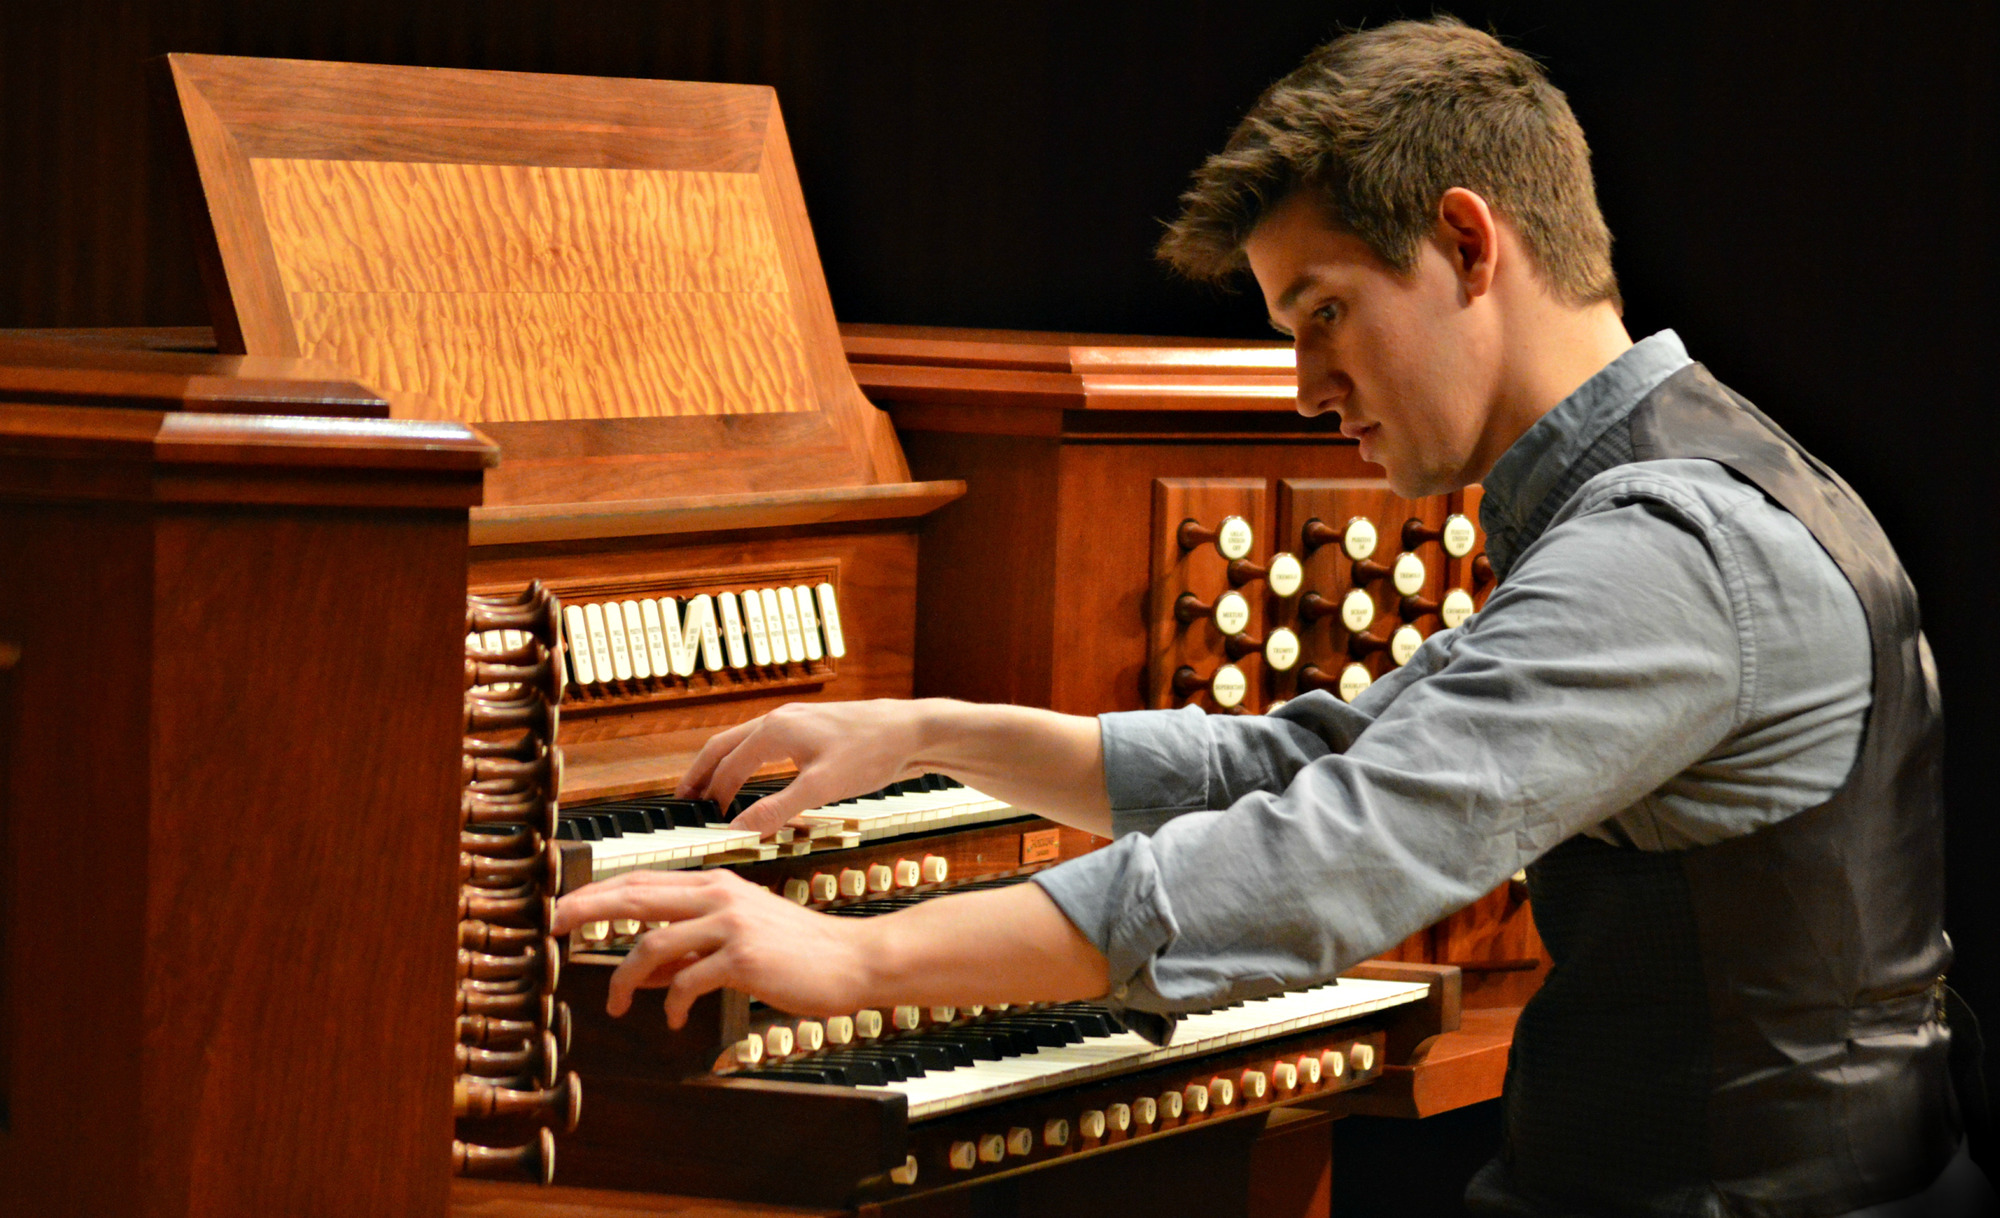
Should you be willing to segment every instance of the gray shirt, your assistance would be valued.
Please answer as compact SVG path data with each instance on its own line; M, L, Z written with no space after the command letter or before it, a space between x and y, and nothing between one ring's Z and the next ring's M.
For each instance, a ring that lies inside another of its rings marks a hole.
M1135 1012L1178 1012L1322 981L1460 908L1575 833L1645 850L1683 849L1747 833L1822 802L1842 784L1855 759L1870 697L1870 646L1859 598L1801 523L1718 464L1695 459L1634 463L1623 420L1650 390L1690 361L1670 330L1636 344L1531 427L1488 474L1480 516L1499 581L1482 610L1459 628L1434 633L1411 660L1346 705L1326 693L1305 694L1266 716L1209 715L1196 708L1107 714L1100 721L1115 840L1109 847L1037 875L1036 881L1110 962L1111 1004ZM1158 1035L1165 1025L1141 1018L1134 1027Z

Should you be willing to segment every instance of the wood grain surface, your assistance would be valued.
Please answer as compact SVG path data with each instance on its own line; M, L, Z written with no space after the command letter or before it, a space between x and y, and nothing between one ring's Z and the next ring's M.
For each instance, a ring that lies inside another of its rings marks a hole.
M8 1129L0 1141L0 1197L33 1215L441 1213L450 1145L451 942L466 507L490 448L457 424L426 440L441 424L0 406L0 639L20 649L10 680L17 704L1 854L11 906L39 912L5 922Z
M522 432L502 438L511 458L490 483L496 503L538 503L903 482L909 474L889 420L862 396L847 366L782 121L770 89L746 86L169 55L158 83L180 114L178 155L194 208L219 343L252 354L311 355L339 365L387 397L398 415L488 423ZM619 431L615 456L589 451L595 427L628 422L744 421L808 416L812 429ZM712 449L721 459L690 465L683 454ZM712 486L717 468L736 485Z
M302 353L350 368L412 415L503 421L755 413L817 409L775 232L756 175L670 170L619 170L557 166L255 159L251 166Z

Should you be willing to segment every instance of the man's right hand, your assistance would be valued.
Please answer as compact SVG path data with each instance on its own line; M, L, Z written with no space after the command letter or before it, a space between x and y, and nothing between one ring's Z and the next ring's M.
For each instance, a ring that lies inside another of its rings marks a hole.
M759 769L789 760L799 771L791 785L750 805L733 824L767 834L800 814L926 772L943 773L994 798L1105 837L1111 832L1097 720L1024 707L964 703L946 699L883 699L864 702L794 702L717 734L706 743L677 786L681 798L707 798L726 806Z
M848 703L794 702L717 734L706 743L676 788L681 798L706 798L726 807L745 783L766 764L790 759L798 768L798 778L781 790L759 800L732 822L738 827L769 833L800 813L857 795L869 793L923 771L912 762L918 750L924 703L908 700L883 699Z

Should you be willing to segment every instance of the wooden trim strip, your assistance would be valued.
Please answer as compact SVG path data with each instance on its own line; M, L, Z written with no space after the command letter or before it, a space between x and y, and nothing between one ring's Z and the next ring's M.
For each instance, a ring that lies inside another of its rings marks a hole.
M964 481L948 480L853 487L589 503L475 508L471 516L471 544L478 546L616 537L698 533L740 529L785 527L921 517L964 495Z

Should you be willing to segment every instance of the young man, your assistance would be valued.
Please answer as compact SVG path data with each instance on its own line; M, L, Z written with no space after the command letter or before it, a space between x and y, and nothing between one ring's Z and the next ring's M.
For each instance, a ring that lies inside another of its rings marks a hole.
M1507 1086L1507 1148L1471 1190L1489 1213L1868 1215L1978 1176L1963 1154L1934 989L1943 969L1937 694L1911 588L1872 518L1847 487L1690 360L1670 331L1636 344L1626 334L1583 137L1562 96L1527 57L1451 20L1398 24L1336 40L1267 92L1197 179L1161 253L1184 272L1221 279L1248 263L1276 325L1296 341L1301 412L1329 412L1406 497L1483 482L1488 552L1501 579L1482 612L1348 704L1313 693L1266 717L1210 717L1195 709L1086 717L936 701L793 705L715 737L681 789L726 800L759 765L791 758L799 779L743 815L756 828L921 770L944 772L1018 805L1116 839L1110 847L1007 889L942 899L871 921L820 917L725 874L628 875L564 899L558 929L606 916L661 920L613 980L616 1011L642 986L664 986L675 1023L698 994L727 984L803 1014L898 1002L945 1005L1100 998L1150 1035L1168 1035L1171 1013L1321 981L1474 899L1524 865L1556 968L1519 1024Z

